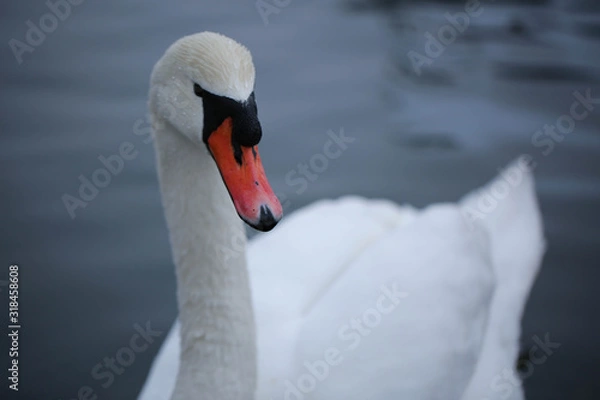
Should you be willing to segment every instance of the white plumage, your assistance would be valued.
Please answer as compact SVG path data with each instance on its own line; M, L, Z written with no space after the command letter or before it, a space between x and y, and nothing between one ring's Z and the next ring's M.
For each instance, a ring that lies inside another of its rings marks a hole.
M422 210L385 201L352 197L317 202L286 217L275 231L257 237L247 247L247 261L256 329L257 357L257 399L354 399L469 400L522 399L521 387L498 387L497 377L507 370L513 372L517 356L523 307L540 264L544 247L541 222L531 172L521 158L505 169L520 176L510 184L502 177L460 203L434 205ZM245 289L243 275L229 279L221 266L243 267L244 245L231 247L232 239L243 230L234 220L235 212L207 152L190 148L191 144L171 128L156 133L162 192L178 274L180 311L186 315L185 333L176 322L164 343L140 395L139 400L165 400L178 387L176 398L243 399L251 397L253 375L251 363L239 368L245 381L219 397L219 383L236 386L234 370L243 352L232 351L230 346L246 346L244 332L251 344L255 334L249 326L230 335L227 327L252 317L242 306ZM479 195L494 196L499 185L509 188L495 206L481 214ZM217 307L206 309L194 304L201 299L222 293L209 282L234 290L229 295L214 300ZM181 334L185 339L185 366L178 376ZM241 303L228 307L229 317L218 314L230 297ZM207 246L233 248L235 253L215 251L207 255ZM193 209L209 205L212 213ZM184 116L203 114L189 109ZM174 121L173 127L187 125L182 121ZM220 218L221 226L209 218Z
M315 203L287 217L275 232L260 236L249 244L248 257L258 334L259 374L258 399L285 399L285 392L301 391L297 382L310 372L304 364L325 361L325 351L339 349L341 363L329 366L327 379L314 378L315 389L301 394L307 399L355 398L382 399L404 398L419 399L521 399L521 387L512 387L502 373L506 370L514 371L519 344L520 320L529 290L537 273L544 247L539 213L530 172L526 172L519 186L510 188L509 197L501 200L494 211L484 215L485 232L470 217L470 207L476 208L476 192L467 197L461 205L452 204L434 205L422 211L389 203L353 197ZM179 353L179 326L176 322L165 342L152 369L140 400L167 399L174 385ZM382 286L399 292L398 303L388 315L378 311L381 321L371 316L382 293ZM373 327L367 336L355 329L351 339L338 333L353 318L366 316ZM507 169L516 169L517 162Z

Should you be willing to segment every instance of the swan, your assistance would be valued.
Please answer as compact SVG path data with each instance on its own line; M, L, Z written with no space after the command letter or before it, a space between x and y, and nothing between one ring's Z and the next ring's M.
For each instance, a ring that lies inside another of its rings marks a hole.
M232 39L216 33L204 32L181 38L169 47L152 72L149 95L160 188L176 274L179 317L162 345L138 399L142 400L189 399L231 400L377 399L522 399L523 393L514 371L520 333L520 321L529 290L535 278L545 246L531 171L526 159L517 159L492 183L455 204L437 204L421 210L383 200L372 200L352 196L316 202L286 217L272 233L260 235L247 244L243 222L260 231L271 231L282 217L282 207L268 183L257 147L262 135L254 93L255 70L249 50ZM499 198L493 208L484 200L497 192ZM508 387L503 380L507 370L513 375Z

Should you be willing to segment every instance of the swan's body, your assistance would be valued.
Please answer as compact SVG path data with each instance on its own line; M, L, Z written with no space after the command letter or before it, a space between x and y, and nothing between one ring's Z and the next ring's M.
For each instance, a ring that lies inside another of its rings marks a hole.
M248 67L232 40L206 33L185 38L168 51L153 73L150 105L155 123L160 182L177 272L180 322L175 324L160 351L139 400L153 400L198 398L216 400L252 399L314 399L521 399L523 394L519 386L499 392L493 380L497 374L514 370L523 308L543 251L541 224L530 173L519 161L510 168L520 168L522 179L494 209L474 221L464 213L478 203L475 194L459 204L436 205L421 211L387 202L352 198L320 202L294 213L272 234L261 236L250 244L246 258L244 230L235 210L252 225L265 227L263 205L279 213L267 190L258 194L262 205L248 208L242 205L217 153L215 162L194 136L203 131L201 114L207 109L197 108L193 96L182 103L180 94L189 92L185 79L199 80L205 90L244 102L253 88L253 67L251 85L234 67L220 76L210 67L214 83L200 76L206 65L216 62ZM197 48L218 53L215 60L204 60L213 56L188 50ZM166 104L178 105L175 114L162 112ZM261 215L247 215L246 210L259 210ZM210 136L203 141L213 150Z

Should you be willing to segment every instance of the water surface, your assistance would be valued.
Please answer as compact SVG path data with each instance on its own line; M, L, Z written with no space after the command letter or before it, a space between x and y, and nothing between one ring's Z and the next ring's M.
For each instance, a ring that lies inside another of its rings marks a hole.
M538 164L535 171L549 248L524 317L523 348L529 348L533 336L547 333L562 346L524 381L529 399L593 399L600 394L597 376L600 351L596 335L600 327L593 308L598 302L598 208L600 197L600 110L595 110L545 156L531 141L535 132L569 111L574 91L590 90L599 97L599 14L515 5L490 7L419 77L406 57L408 50L423 51L425 32L434 32L445 23L443 13L460 11L461 4L405 7L390 1L382 8L351 7L341 2L293 2L264 23L253 2L131 1L125 3L83 2L18 65L8 45L3 47L0 158L3 185L1 251L3 262L21 265L21 395L25 399L72 399L86 385L101 399L134 399L160 343L155 341L112 381L92 377L92 368L127 344L139 323L165 333L176 316L174 277L155 174L153 149L143 135L148 79L152 66L169 44L181 36L203 30L218 31L244 42L252 51L257 70L256 96L265 133L260 152L275 190L287 198L287 213L317 199L352 193L423 206L433 202L452 201L491 178L497 170L520 153L529 153ZM102 165L97 157L115 154L124 142L131 142L136 155L72 220L61 199L64 194L77 195L80 174L88 178ZM286 181L286 174L322 150L328 130L341 131L357 140L301 193ZM24 38L28 19L36 21L49 11L43 1L3 4L1 32L5 41ZM2 385L2 397L13 395Z

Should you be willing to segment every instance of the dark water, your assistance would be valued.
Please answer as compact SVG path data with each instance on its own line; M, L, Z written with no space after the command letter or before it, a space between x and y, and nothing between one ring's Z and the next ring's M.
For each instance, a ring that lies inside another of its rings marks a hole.
M575 90L600 98L600 15L594 1L567 7L558 1L546 6L482 4L483 12L471 20L468 28L418 77L406 54L411 50L424 54L425 32L435 32L446 23L443 12L460 12L465 3L408 7L393 1L359 3L294 1L268 17L267 26L252 2L147 1L99 2L89 0L71 8L71 14L18 64L8 42L12 38L25 41L26 20L38 21L49 10L43 1L3 3L0 30L6 44L2 51L0 145L2 190L0 247L5 281L10 263L20 264L20 399L76 399L91 391L101 399L134 399L162 339L176 315L174 278L156 180L152 145L144 142L147 82L152 66L168 45L180 36L202 30L216 30L241 41L251 49L258 72L256 93L265 134L260 150L274 189L287 198L288 212L317 199L352 193L421 205L454 199L492 177L498 169L519 153L529 153L537 163L536 178L549 246L541 274L533 290L524 320L523 348L532 344L532 336L548 334L562 346L542 364L529 371L525 384L529 399L600 399L600 349L597 316L599 273L598 267L600 184L600 103L562 139L539 145L531 142L537 131L569 112ZM64 194L77 195L80 174L89 179L102 164L97 157L114 155L124 142L130 142L136 156L71 219L61 199ZM331 128L357 140L299 195L299 187L286 184L286 174L321 151ZM149 323L153 330L164 332L122 370L99 378L91 371L107 357L124 356L137 327ZM0 387L0 398L17 398L4 382ZM8 350L7 337L2 334L1 347Z

